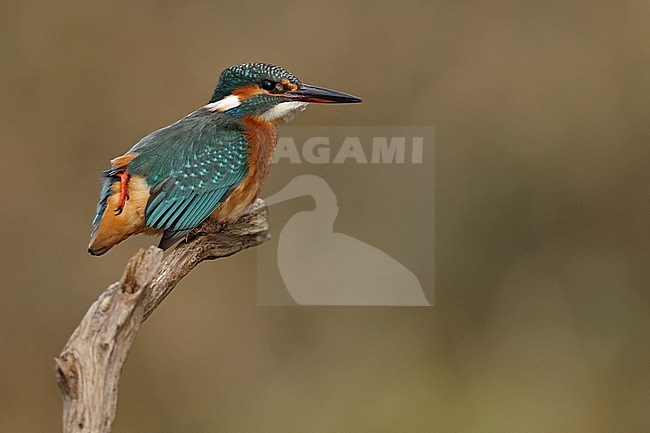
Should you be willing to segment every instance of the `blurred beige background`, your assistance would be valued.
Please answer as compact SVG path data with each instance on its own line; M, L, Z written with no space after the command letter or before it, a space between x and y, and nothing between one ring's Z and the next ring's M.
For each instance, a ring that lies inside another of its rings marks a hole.
M584 432L637 432L650 430L649 229L650 4L646 2L359 2L264 2L170 1L148 2L43 2L27 0L0 3L0 142L2 146L0 336L0 432L59 432L61 408L52 362L89 305L107 285L119 277L126 259L149 238L131 240L100 259L88 256L86 247L97 196L99 170L148 132L174 121L206 102L222 68L255 59L285 66L306 81L364 96L364 106L312 108L293 121L305 125L433 125L437 128L436 307L430 308L257 308L253 251L201 267L192 273L144 326L124 369L115 432Z

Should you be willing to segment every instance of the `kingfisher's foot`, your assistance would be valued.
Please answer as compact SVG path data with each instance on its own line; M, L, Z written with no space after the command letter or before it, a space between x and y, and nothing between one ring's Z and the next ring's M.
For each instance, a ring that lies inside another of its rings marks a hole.
M222 231L226 228L228 224L228 220L225 218L220 221L219 222L219 228L217 232L218 233Z
M124 170L124 172L117 173L116 176L120 178L120 194L117 206L115 212L115 216L120 215L123 211L124 207L126 203L129 199L129 194L128 185L131 175L127 173L127 170Z

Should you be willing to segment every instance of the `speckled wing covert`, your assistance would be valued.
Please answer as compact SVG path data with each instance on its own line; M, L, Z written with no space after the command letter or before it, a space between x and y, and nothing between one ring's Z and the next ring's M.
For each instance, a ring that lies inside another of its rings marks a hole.
M142 175L151 187L149 199L145 211L145 223L148 227L165 230L159 246L164 249L190 232L208 218L239 184L248 172L247 158L249 147L241 129L223 126L206 117L191 115L169 126L159 130L142 139L128 152L139 154L128 164L128 171L133 175Z

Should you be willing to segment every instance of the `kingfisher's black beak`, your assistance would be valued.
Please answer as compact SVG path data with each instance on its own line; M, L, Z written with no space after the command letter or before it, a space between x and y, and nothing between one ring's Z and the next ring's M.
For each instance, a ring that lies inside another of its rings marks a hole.
M314 103L357 103L362 102L362 99L352 95L337 91L305 84L301 84L297 89L286 92L283 96L285 96L295 101L300 101Z

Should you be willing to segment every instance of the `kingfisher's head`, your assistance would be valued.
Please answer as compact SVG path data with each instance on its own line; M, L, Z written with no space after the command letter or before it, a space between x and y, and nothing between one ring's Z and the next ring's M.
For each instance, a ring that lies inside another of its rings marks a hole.
M216 111L238 116L258 116L270 121L282 118L290 118L292 113L297 110L303 110L308 103L354 103L361 102L360 98L344 93L301 83L295 75L284 69L274 65L262 63L247 63L231 67L222 72L220 79L215 91L206 108L211 111Z

